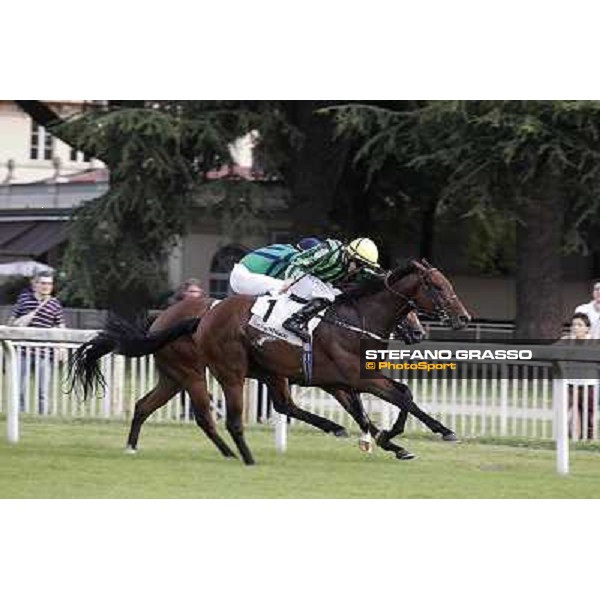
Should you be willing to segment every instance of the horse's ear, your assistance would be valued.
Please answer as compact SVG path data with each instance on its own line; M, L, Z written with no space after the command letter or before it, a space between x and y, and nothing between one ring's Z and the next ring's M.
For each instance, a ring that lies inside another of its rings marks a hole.
M421 259L421 264L427 268L433 268L433 266L424 258Z
M410 265L416 269L424 272L425 268L421 262L419 260L415 259L411 259L409 262L409 266Z

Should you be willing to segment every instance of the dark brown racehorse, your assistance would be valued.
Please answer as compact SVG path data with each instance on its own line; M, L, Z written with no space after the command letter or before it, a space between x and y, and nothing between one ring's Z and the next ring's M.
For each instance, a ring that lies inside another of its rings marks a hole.
M98 361L101 356L113 351L130 357L155 353L159 379L157 385L136 403L127 443L128 451L135 452L142 424L157 410L169 401L178 391L188 388L198 376L195 362L196 358L191 337L202 317L217 300L209 298L186 298L165 310L147 332L145 325L138 326L123 320L113 318L102 333L89 343L82 346L78 353L74 368L83 384L86 397L94 379L102 385ZM334 396L340 404L358 424L363 434L360 448L369 450L372 442L368 436L377 436L381 433L369 418L357 392L352 390L327 388L327 392ZM411 311L398 322L394 335L406 344L415 344L422 340L426 333L415 311ZM345 428L329 420L292 406L295 417L323 430L342 437L347 435ZM401 411L393 429L402 434L407 415L406 411ZM453 431L445 428L441 431L443 440L456 441ZM412 458L407 452L398 458ZM175 323L179 323L180 327L168 329ZM212 424L207 427L212 433ZM190 336L180 335L187 332ZM192 395L192 407L195 399Z
M290 395L288 380L302 380L301 350L275 338L264 342L264 335L247 324L254 298L239 296L226 299L210 310L208 300L190 300L179 303L180 321L167 311L157 319L141 345L133 336L107 331L78 349L73 367L73 377L88 389L99 375L97 360L111 350L130 356L154 352L161 375L157 387L137 403L128 442L135 449L142 422L182 388L187 389L194 407L197 423L225 456L234 455L218 433L210 411L204 368L209 368L224 389L227 408L227 427L246 465L255 462L244 439L242 426L243 384L245 377L255 377L267 384L276 410L335 434L345 431L340 425L296 407ZM403 427L408 411L420 419L431 429L445 436L453 436L452 432L416 406L407 387L388 378L360 379L359 328L381 337L383 344L400 320L415 308L434 314L457 328L466 326L470 318L448 281L438 270L425 263L412 261L408 267L390 272L384 279L360 286L352 295L343 297L329 310L314 336L314 368L312 384L333 392L360 424L363 431L370 431L376 435L378 445L402 458L411 457L410 453L390 441ZM401 411L398 420L389 432L378 432L366 418L358 397L360 392L369 392L399 407ZM192 308L203 314L198 327L198 318L184 319Z

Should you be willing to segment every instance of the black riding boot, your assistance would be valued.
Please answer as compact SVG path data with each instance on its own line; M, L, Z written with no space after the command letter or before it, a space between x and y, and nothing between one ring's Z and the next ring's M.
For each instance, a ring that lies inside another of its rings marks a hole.
M282 324L285 329L298 335L303 341L308 342L310 339L307 329L307 325L310 319L323 309L330 305L330 301L324 298L315 298L307 304L302 307L299 311L287 319Z

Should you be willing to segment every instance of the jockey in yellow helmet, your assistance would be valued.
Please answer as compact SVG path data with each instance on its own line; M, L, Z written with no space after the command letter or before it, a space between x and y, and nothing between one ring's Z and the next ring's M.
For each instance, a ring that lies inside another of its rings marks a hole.
M361 237L353 240L346 245L337 240L328 239L320 244L294 256L285 272L285 280L292 280L286 287L295 295L309 302L282 324L285 328L295 333L305 341L309 338L306 328L309 319L331 304L339 291L332 285L348 279L360 279L380 277L379 254L376 244L369 238Z

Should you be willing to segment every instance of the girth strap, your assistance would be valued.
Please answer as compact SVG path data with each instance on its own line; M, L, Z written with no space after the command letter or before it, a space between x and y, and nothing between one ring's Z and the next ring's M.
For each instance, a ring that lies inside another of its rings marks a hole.
M312 338L307 342L303 342L303 349L302 364L304 379L306 385L310 385L312 380L313 357L312 346Z

